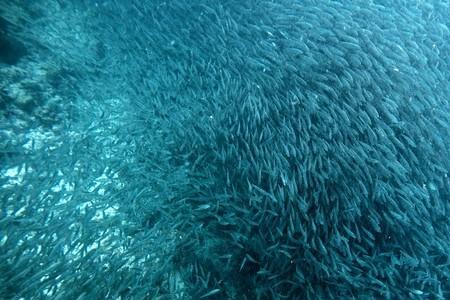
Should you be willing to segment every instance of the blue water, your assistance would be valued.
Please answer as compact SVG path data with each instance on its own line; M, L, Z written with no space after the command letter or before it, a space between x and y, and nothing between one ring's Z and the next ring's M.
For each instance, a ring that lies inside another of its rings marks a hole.
M0 4L0 272L0 299L446 299L450 297L450 201L450 142L450 38L448 1L208 1L64 1L46 0L34 4L15 0Z

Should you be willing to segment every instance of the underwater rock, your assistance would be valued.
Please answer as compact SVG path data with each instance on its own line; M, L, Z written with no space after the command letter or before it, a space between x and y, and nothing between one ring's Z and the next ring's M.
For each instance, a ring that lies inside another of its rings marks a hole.
M24 44L7 32L7 21L0 17L0 62L5 64L12 65L16 64L19 60L27 54L27 50Z

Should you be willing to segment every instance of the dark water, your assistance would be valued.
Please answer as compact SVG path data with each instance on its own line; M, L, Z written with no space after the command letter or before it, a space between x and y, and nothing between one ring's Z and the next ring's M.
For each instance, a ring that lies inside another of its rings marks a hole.
M0 2L0 299L448 299L450 295L450 45L450 7L447 1L205 1L13 1Z

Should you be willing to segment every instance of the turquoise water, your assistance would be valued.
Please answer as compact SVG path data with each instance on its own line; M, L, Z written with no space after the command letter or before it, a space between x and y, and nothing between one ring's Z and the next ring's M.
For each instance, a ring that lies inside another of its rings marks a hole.
M450 297L450 180L448 176L450 168L450 40L449 3L444 1L126 1L64 1L46 0L35 3L14 0L0 5L0 299L446 299Z

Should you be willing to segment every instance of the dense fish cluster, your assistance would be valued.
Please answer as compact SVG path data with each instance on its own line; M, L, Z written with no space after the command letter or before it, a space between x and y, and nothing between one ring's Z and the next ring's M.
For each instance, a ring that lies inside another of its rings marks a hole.
M179 279L172 275L170 260L175 238L169 223L157 223L158 215L151 210L152 205L162 207L157 197L149 198L143 187L154 189L158 194L170 189L167 185L176 180L175 176L157 182L149 179L166 175L155 169L150 175L136 164L133 154L136 147L133 134L138 134L133 127L124 126L129 122L123 106L132 97L120 71L115 71L114 64L119 64L116 56L106 56L101 41L101 32L96 33L93 29L102 25L96 14L78 1L62 6L53 1L23 5L22 1L6 1L0 3L1 17L5 19L8 35L22 41L30 55L23 57L15 64L0 65L0 261L0 299L145 299L175 291ZM138 145L150 150L149 140ZM154 156L160 147L153 145ZM150 220L150 213L154 213L153 224Z
M70 93L70 109L60 109L66 120L53 135L53 142L39 147L20 147L28 142L26 138L0 153L6 167L1 168L0 263L0 298L131 299L446 299L450 297L450 42L449 2L443 1L303 1L293 0L161 1L79 1L63 6L47 0L54 12L42 19L50 21L57 11L66 20L52 25L34 19L27 22L41 30L54 28L34 59L42 59L47 50L58 58L53 68L59 70L54 90ZM38 35L24 26L22 36ZM54 36L67 43L55 43Z

